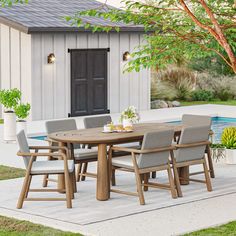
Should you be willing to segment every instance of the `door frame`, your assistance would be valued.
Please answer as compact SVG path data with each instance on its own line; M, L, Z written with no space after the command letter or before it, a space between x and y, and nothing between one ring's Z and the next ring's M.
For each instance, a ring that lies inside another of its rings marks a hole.
M70 95L70 113L68 113L68 117L72 117L72 83L72 56L71 52L74 51L105 51L110 52L110 48L74 48L72 49L68 48L68 53L70 53ZM108 59L109 58L107 54L107 62L106 79L106 93L107 91L106 98L106 104L107 108L106 112L99 114L108 114L110 113L110 109L108 109L108 103L109 97L108 99L109 94L108 87L109 82L108 81L108 75L109 67L108 69L109 64ZM100 115L98 114L89 114L85 116L94 115ZM81 116L83 116L82 114Z

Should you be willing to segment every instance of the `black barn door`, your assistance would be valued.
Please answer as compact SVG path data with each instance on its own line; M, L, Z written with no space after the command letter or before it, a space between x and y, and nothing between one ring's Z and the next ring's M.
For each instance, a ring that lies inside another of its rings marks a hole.
M75 49L70 51L71 55L71 116L80 116L87 115L100 114L107 113L107 55L108 49Z

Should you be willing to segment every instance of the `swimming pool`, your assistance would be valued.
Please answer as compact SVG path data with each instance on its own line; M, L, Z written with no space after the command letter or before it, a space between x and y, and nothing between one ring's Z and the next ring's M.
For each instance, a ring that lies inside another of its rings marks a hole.
M214 133L214 141L215 143L219 143L221 139L221 135L223 131L223 129L229 126L236 126L236 118L218 117L213 117L212 120L212 129ZM45 140L46 136L37 136L33 137L31 137L29 138L40 140ZM180 119L179 121L175 121L169 122L167 123L181 123Z

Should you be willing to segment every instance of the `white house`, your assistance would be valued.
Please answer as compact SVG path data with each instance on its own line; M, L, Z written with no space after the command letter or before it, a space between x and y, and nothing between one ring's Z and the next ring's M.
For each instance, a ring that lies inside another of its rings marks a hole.
M18 4L11 7L5 7L0 10L0 89L19 88L23 93L23 102L28 102L32 105L31 120L62 118L73 116L119 112L130 105L134 105L140 110L149 110L150 98L150 74L148 70L142 70L141 72L123 73L124 62L123 57L125 52L132 52L136 47L144 42L144 28L121 24L115 24L120 26L120 33L113 32L107 33L93 33L83 28L73 27L63 19L63 16L72 15L78 10L96 8L102 4L93 0L33 0L26 4ZM87 19L87 21L104 25L113 24L102 19ZM55 63L48 63L50 54L55 56Z

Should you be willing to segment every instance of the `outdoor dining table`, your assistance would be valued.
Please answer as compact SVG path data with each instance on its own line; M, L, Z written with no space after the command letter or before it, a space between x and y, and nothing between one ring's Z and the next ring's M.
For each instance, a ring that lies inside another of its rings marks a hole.
M66 146L69 144L83 144L94 145L98 146L97 176L96 199L103 201L108 200L110 196L109 189L109 181L107 153L107 147L113 145L121 144L125 143L138 142L142 141L145 133L150 132L158 131L172 128L175 132L175 135L179 135L183 126L179 124L163 123L140 123L134 125L134 131L129 133L103 133L103 127L97 128L74 130L70 131L53 133L47 136L50 139L58 142L60 146ZM182 185L186 185L190 182L188 181L189 175L189 167L182 167L178 169ZM65 188L65 184L63 175L58 175L58 186L61 190ZM208 146L208 160L211 176L214 177L212 162L210 153L210 149Z

